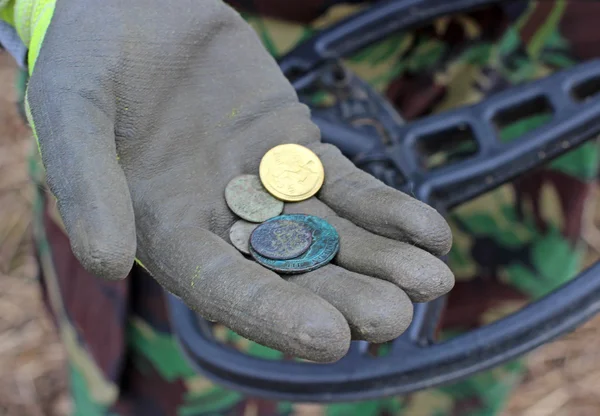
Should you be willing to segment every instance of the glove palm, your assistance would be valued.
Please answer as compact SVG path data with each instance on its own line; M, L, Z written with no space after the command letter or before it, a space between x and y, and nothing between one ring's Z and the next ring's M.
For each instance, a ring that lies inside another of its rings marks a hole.
M174 8L153 0L91 2L58 0L38 55L33 54L35 65L28 88L28 104L51 190L55 196L75 254L88 271L113 280L126 276L136 256L159 283L208 319L218 321L250 339L297 356L319 361L333 361L344 355L352 338L381 342L397 337L411 322L413 301L427 301L449 291L454 281L451 273L435 255L447 253L452 239L447 223L431 208L386 186L353 166L337 149L321 143L316 126L277 66L239 15L219 0L196 1L182 0ZM325 168L326 181L317 198L286 206L285 212L303 212L324 217L338 229L342 247L334 263L316 271L285 279L245 258L227 242L228 231L236 219L227 206L223 195L226 184L238 174L257 173L261 156L275 145L292 142L308 146L320 156Z

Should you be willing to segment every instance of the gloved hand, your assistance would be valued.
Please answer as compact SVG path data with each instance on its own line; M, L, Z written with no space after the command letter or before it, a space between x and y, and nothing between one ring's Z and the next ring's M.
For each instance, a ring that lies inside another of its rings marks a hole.
M351 338L383 343L400 335L412 321L412 301L428 301L448 292L453 286L453 274L436 256L449 252L452 234L443 218L433 209L387 186L353 166L335 147L321 143L318 129L310 120L309 113L253 31L236 12L219 0L179 0L173 3L154 0L90 0L25 1L32 6L20 15L33 17L28 24L19 22L19 4L17 0L17 28L30 47L29 62L33 69L26 95L30 120L37 136L50 190L55 196L75 254L87 271L107 279L120 279L127 275L136 257L158 282L207 319L217 321L252 340L298 357L325 362L337 360L347 352ZM228 231L236 219L225 203L224 188L237 174L256 173L263 153L281 143L300 143L317 152L325 168L325 183L317 198L286 206L286 212L315 214L326 219L339 230L341 248L335 263L307 274L284 278L243 257L228 241Z

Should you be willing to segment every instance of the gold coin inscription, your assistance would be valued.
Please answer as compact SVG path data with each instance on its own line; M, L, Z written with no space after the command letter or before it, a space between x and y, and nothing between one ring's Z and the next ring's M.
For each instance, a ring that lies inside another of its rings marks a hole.
M259 174L264 187L276 198L286 201L301 201L309 198L318 192L324 182L324 168L318 156L308 148L295 144L283 144L273 148L264 155L260 163Z

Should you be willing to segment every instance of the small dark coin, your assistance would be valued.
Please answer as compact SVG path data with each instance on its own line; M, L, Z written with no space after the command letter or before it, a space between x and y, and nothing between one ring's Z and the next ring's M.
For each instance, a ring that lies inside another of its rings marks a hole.
M282 212L284 203L274 197L264 188L260 179L257 175L240 175L229 182L225 190L225 199L229 207L236 215L245 220L256 223L260 223L278 215Z
M260 255L270 259L281 260L285 260L295 258L306 252L312 243L312 231L305 223L295 220L285 219L280 216L272 219L258 226L252 233L250 239L250 245Z
M312 243L308 250L298 257L292 259L282 260L270 259L261 255L253 248L252 243L249 248L251 256L259 263L265 267L275 271L281 274L295 274L308 272L319 268L329 263L335 256L339 249L339 237L337 232L333 226L323 219L318 217L300 214L292 214L275 217L272 221L279 219L283 219L301 222L312 230Z
M230 240L234 247L235 247L241 252L245 254L249 254L249 243L250 237L252 233L259 224L248 222L244 220L240 220L233 224L230 230L229 235Z

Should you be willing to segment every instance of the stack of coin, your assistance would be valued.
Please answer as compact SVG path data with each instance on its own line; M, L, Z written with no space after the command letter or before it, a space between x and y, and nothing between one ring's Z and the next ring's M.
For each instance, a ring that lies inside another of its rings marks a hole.
M259 175L242 175L235 178L226 186L225 199L230 209L242 219L235 223L230 230L230 240L237 249L265 267L282 274L301 273L316 269L330 262L339 251L339 237L334 227L321 218L302 214L280 215L284 207L284 202L298 202L309 198L316 194L324 182L324 171L323 166L317 155L305 147L294 144L285 144L274 147L265 154L261 162L259 170Z

